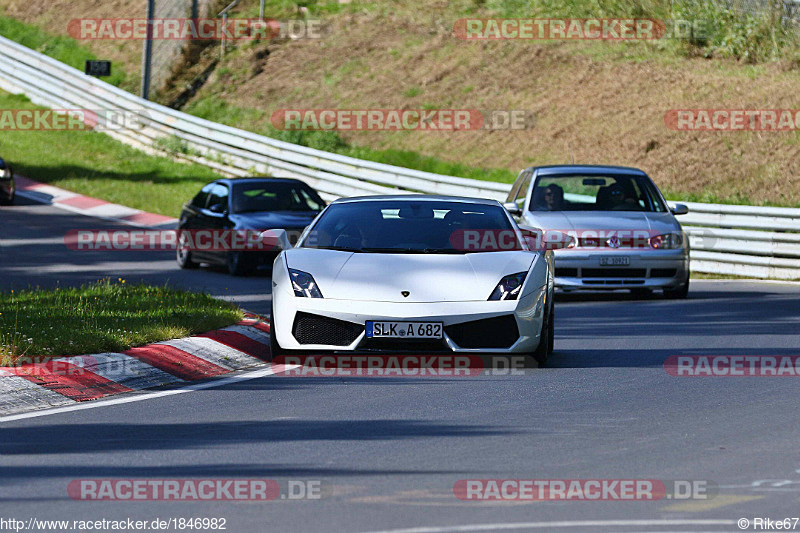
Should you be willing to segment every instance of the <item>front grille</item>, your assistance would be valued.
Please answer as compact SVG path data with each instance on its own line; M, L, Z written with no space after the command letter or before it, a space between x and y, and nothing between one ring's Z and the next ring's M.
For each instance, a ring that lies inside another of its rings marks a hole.
M578 273L578 268L565 268L555 268L555 277L577 277Z
M581 271L581 277L586 278L646 278L646 269L614 268L583 268Z
M347 346L353 343L364 330L364 326L362 325L322 316L301 312L297 312L293 327L293 335L299 344L315 344L337 346Z
M504 316L462 323L449 326L445 328L447 334L460 348L507 348L514 344L519 337L519 332L514 315L504 315Z
M650 278L671 278L677 276L677 269L665 269L651 269L650 274Z

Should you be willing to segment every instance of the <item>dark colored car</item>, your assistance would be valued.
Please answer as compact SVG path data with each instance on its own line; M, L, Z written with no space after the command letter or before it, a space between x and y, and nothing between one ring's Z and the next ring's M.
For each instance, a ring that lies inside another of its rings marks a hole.
M13 171L10 165L2 159L0 159L0 204L5 205L9 205L13 204L15 197L15 185Z
M223 234L223 230L242 230L263 231L269 229L286 229L292 243L296 242L303 229L308 226L326 205L315 190L300 180L285 178L252 178L221 179L208 184L189 202L183 207L178 226L179 243L177 253L177 262L181 268L193 268L202 263L224 265L232 275L243 275L263 264L271 266L279 251L253 251L238 249L226 251L213 246L204 249L191 242L192 235L197 235L197 230L218 230L217 235Z

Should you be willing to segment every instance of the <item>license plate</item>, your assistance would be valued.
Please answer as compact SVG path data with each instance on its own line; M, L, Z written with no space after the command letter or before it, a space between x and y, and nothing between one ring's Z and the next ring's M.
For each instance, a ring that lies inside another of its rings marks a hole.
M630 257L626 256L606 256L604 257L600 257L600 266L630 266Z
M441 339L443 327L441 322L398 322L376 321L366 321L366 337L371 338L391 338L414 339Z

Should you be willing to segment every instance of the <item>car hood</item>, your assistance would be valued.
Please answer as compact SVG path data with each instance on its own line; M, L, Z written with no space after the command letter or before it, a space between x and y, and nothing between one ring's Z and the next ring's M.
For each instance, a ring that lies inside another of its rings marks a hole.
M232 214L229 217L234 224L236 229L249 229L256 230L279 229L283 228L300 229L305 228L313 221L317 214L316 212L269 211L271 212L255 212Z
M463 254L385 254L361 253L305 248L295 248L285 252L288 267L309 273L313 276L325 298L329 299L407 302L486 301L501 279L506 275L529 270L537 254L518 251ZM410 294L404 298L402 291L406 291Z
M560 211L556 212L530 212L526 213L524 224L538 228L580 232L585 230L622 231L642 230L654 233L664 233L679 230L680 225L671 213L641 212L579 212Z

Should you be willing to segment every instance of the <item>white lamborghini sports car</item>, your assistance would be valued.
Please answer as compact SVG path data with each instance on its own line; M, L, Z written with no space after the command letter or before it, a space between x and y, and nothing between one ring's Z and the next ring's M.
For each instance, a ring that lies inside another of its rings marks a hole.
M285 247L274 262L272 281L271 345L273 357L290 353L346 352L371 353L528 353L542 363L553 349L553 307L554 274L552 252L535 247L525 238L509 213L498 201L440 196L406 195L362 197L337 200L325 208L291 248L280 230L270 230Z

